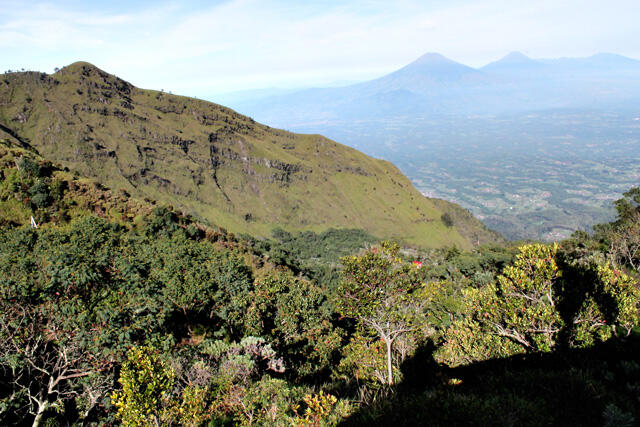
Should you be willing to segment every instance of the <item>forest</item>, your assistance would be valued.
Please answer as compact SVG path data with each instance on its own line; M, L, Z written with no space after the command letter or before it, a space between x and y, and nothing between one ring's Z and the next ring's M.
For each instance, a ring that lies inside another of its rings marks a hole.
M0 146L0 425L66 426L73 425L191 426L264 425L292 426L369 425L634 425L640 420L639 301L640 253L640 188L631 188L615 205L617 219L557 243L518 242L478 246L465 252L455 246L431 250L382 241L359 229L296 233L275 229L269 239L234 234L167 206L133 199L124 191L116 192L5 141Z

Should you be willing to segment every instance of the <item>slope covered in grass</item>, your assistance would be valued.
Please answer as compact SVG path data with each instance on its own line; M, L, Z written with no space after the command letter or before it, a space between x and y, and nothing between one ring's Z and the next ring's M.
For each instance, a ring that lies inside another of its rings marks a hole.
M117 190L121 189L141 199L146 197L166 203L230 230L268 237L275 226L290 231L312 230L321 231L333 227L363 229L380 238L391 238L421 246L438 247L455 245L465 248L497 238L472 217L458 216L460 223L447 226L441 219L449 204L424 198L392 163L375 159L318 135L300 135L264 126L227 108L209 102L138 88L87 63L77 62L52 75L31 72L6 74L0 82L0 134L25 146L34 147L45 157L58 162Z

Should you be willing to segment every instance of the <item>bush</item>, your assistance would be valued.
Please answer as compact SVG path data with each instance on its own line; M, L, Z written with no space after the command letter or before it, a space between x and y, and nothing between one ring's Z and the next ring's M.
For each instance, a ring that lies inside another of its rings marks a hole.
M454 224L454 220L450 213L446 212L442 214L441 219L444 224L448 227L452 227Z

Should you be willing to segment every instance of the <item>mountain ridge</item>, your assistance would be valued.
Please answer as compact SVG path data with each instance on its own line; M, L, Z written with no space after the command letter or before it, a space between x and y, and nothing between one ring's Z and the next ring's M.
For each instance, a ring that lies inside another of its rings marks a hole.
M372 86L368 91L375 91L404 90L414 92L421 95L429 95L435 90L445 89L458 84L467 85L486 78L483 72L450 59L438 53L427 53L409 64L391 73L368 82L361 83L360 87Z
M298 124L318 118L362 120L372 118L369 114L382 107L377 101L379 94L403 91L397 100L387 99L399 115L412 114L490 114L551 108L566 108L584 100L605 102L613 105L621 95L626 103L629 97L624 94L612 94L602 99L602 91L597 87L592 87L594 82L601 85L611 78L599 79L594 73L609 73L616 78L625 77L633 86L633 94L640 94L635 73L640 69L640 60L611 53L600 53L584 58L533 59L519 52L511 52L504 57L478 68L473 68L450 59L438 53L430 52L390 73L362 82L338 88L323 88L303 89L287 94L250 100L244 99L232 102L231 106L264 122L279 126L288 126L287 117L292 117L291 122ZM406 105L407 92L414 94L415 105ZM550 90L541 84L550 80ZM573 103L572 96L578 100Z
M520 52L514 51L499 59L483 66L478 69L491 72L518 67L525 67L538 69L544 66L542 63L525 55Z
M294 134L262 125L228 108L204 101L139 88L86 62L76 62L51 75L33 72L8 74L0 84L0 122L35 148L45 157L75 169L113 188L120 188L139 198L147 197L168 203L232 231L267 237L276 225L291 231L326 229L332 227L362 228L381 238L390 238L425 246L451 246L469 247L477 241L492 241L497 237L486 231L479 221L471 219L473 234L463 238L455 228L446 227L441 218L447 210L453 212L460 208L451 204L446 210L422 196L391 163L373 158L318 135Z

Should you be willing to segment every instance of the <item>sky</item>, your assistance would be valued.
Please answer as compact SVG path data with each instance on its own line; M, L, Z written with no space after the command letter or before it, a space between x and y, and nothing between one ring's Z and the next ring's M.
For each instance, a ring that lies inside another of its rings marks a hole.
M361 0L347 1L311 0L124 1L56 1L0 0L0 71L25 69L47 72L80 60L87 61L140 87L205 98L227 92L263 88L291 88L332 85L376 78L400 68L427 52L437 52L464 64L478 68L515 50L536 58L575 57L610 51L640 60L640 0L485 0L481 1L459 0L438 1L422 0Z

